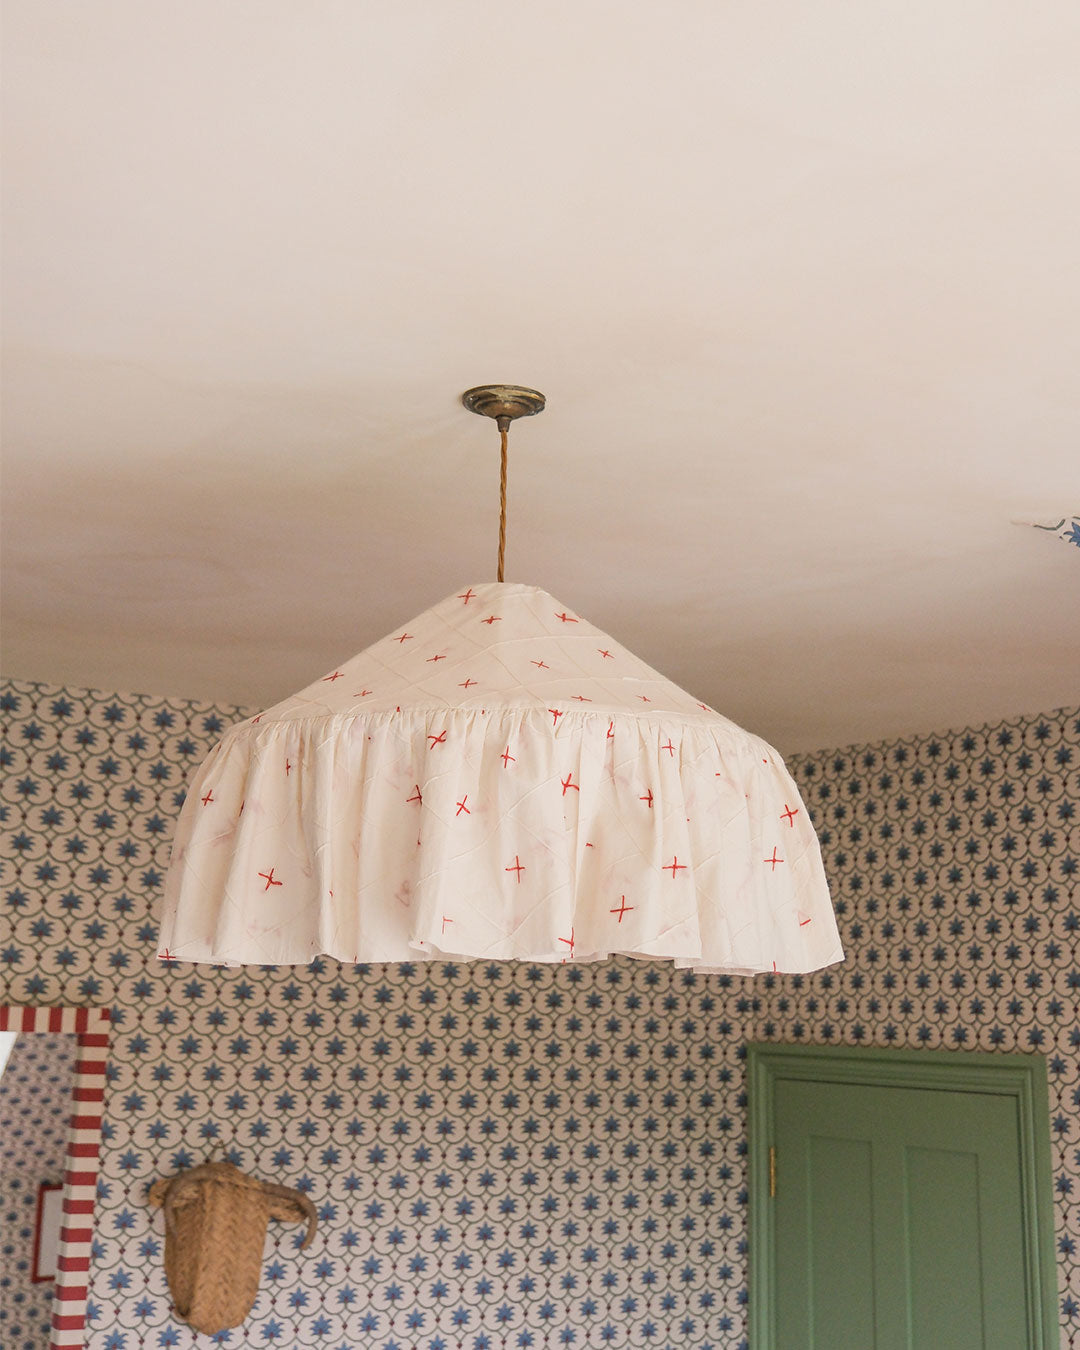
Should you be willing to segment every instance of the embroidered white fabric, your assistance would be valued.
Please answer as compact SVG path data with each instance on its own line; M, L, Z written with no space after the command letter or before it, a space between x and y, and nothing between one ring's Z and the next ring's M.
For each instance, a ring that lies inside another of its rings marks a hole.
M346 963L433 959L591 960L619 952L712 972L810 971L844 959L815 834L795 785L775 750L687 694L541 589L494 582L456 593L281 704L230 729L197 772L181 812L167 884L159 956L232 965L306 963L320 953Z

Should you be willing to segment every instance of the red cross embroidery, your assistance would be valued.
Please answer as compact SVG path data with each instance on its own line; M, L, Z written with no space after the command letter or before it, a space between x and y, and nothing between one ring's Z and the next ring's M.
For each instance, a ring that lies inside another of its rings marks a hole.
M609 650L603 649L597 649L603 658L613 659L612 654Z
M614 725L613 720L609 722L609 726L606 734L606 738L610 739L614 737L614 733L613 728Z
M660 747L663 750L667 750L673 758L675 751L673 745L669 739L668 743Z
M401 635L395 639L400 644L407 640L412 640L413 637L414 636L406 632Z
M475 598L475 593L470 586L465 594L461 594L456 598L461 598L466 605L469 603L472 598Z
M520 885L521 874L525 869L520 863L518 855L515 855L515 861L513 866L507 867L504 870L508 872L512 872L516 873L516 880Z
M653 795L650 788L647 791L647 795L639 797L639 800L645 801L647 805L651 810L653 802Z
M421 791L418 784L415 785L414 795L406 799L406 803L409 804L415 802L422 805L423 800Z
M287 757L285 768L286 776L289 776L291 769L291 763Z
M676 877L677 870L687 870L686 865L678 864L677 859L677 855L674 855L672 864L664 865L661 870L671 870L673 879Z
M437 744L445 743L447 733L445 729L438 737L428 734L427 738L431 743L431 749Z
M457 686L467 690L471 686L478 682L471 680L471 678L467 678L466 681L458 683L460 684Z
M508 767L508 762L516 762L516 757L510 755L508 745L500 757L504 763L504 767Z
M454 921L453 919L443 915L442 922L442 933L445 934L446 926Z
M163 952L158 954L158 959L168 961L173 959L169 952L167 946Z
M578 622L579 620L573 616L569 616L564 610L562 613L556 613L555 617L559 619L563 622Z
M501 621L501 616L490 615L486 618L480 621L489 625L497 621Z
M551 668L546 663L541 660L532 660L531 663L539 669L547 669Z
M580 791L580 786L572 783L572 770L565 780L561 780L562 790L562 795L564 798L568 790Z
M467 795L466 793L462 800L456 803L457 807L456 816L460 816L461 813L471 814L471 810L467 806Z
M785 862L783 861L785 860L777 856L777 850L774 845L773 855L771 858L763 860L764 862L772 865L772 871L775 872L775 866L779 863Z
M790 828L794 828L794 816L799 813L799 808L791 809L785 801L785 811L781 814L781 818L787 818Z
M569 938L564 938L560 937L558 941L568 946L570 959L573 959L575 944L575 931L572 926L571 934Z
M811 917L804 914L800 910L799 915L799 927L806 926L812 922Z
M209 804L215 800L212 794L212 789L210 789L206 795L200 800L204 806Z
M553 726L557 726L558 718L564 715L563 711L548 708L548 710L553 716Z
M592 700L586 697L580 695L576 695L571 697L574 701L587 702L591 702Z
M336 671L331 674L323 678L323 682L333 682L337 679L343 677L343 672Z
M642 701L646 702L650 702L652 700L648 696L640 695L637 697Z
M251 724L256 724L260 722L262 718L263 714L260 714L251 719Z
M370 695L374 691L365 688L352 696L357 697L365 697Z
M274 869L272 866L268 873L258 873L259 877L264 879L266 883L264 891L269 890L271 886L283 886L282 882L274 878Z
M446 653L433 655L431 658L427 658L426 663L434 663L442 659L446 659Z
M618 923L621 925L623 915L627 912L632 912L635 907L627 906L625 902L626 898L624 894L620 898L620 907L609 910L609 913L618 915Z
M711 711L706 704L700 702L696 705L704 711Z

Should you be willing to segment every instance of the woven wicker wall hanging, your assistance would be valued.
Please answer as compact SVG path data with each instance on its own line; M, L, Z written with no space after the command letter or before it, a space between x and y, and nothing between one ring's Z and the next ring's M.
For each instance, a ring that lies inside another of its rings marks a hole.
M317 1220L313 1203L300 1192L249 1176L227 1162L211 1162L156 1181L150 1188L150 1201L163 1209L166 1229L165 1268L175 1314L198 1331L212 1334L240 1325L250 1313L258 1291L264 1243L270 1217L292 1222L306 1220L309 1228L299 1250L306 1248L314 1237Z

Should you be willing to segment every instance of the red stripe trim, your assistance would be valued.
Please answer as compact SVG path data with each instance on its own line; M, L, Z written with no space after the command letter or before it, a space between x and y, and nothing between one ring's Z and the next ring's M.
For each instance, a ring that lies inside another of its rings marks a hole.
M35 1030L37 1019L37 1010L32 1008L24 1008L22 1011L22 1025L21 1030L24 1032L30 1032Z
M108 1032L84 1032L79 1034L78 1039L78 1045L85 1047L100 1047L104 1048L108 1046L109 1038Z
M82 1059L76 1061L75 1068L76 1075L81 1076L99 1076L104 1075L106 1067L106 1061L103 1059Z
M56 1033L62 1031L63 1015L63 1009L59 1008L49 1008L47 1018L49 1032Z
M68 1186L83 1186L92 1187L96 1186L97 1170L77 1172L73 1171L64 1171L64 1184Z
M92 1227L68 1227L62 1225L60 1231L60 1241L67 1244L82 1243L89 1244L92 1240L93 1231Z
M99 1153L99 1145L96 1141L91 1143L69 1143L67 1150L67 1154L68 1158L97 1158Z
M51 1330L56 1331L83 1330L85 1327L85 1314L71 1314L65 1315L54 1312Z
M103 1092L104 1090L102 1086L86 1086L78 1085L73 1089L72 1096L73 1100L81 1102L90 1102L101 1103L103 1100Z
M100 1129L102 1118L101 1114L94 1115L73 1115L70 1119L70 1128L75 1130L86 1129Z
M88 1292L88 1285L65 1286L57 1282L54 1292L54 1299L70 1302L80 1299L85 1300Z
M90 1261L89 1255L84 1256L59 1256L56 1262L58 1271L86 1273L89 1269Z
M62 1212L66 1215L87 1215L93 1213L94 1201L93 1197L83 1200L71 1198L65 1198L63 1203Z

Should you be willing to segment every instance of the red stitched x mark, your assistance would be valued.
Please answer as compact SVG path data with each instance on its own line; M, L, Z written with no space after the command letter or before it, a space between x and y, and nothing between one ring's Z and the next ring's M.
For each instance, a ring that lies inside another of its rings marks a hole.
M336 670L334 673L323 678L323 682L334 682L338 678L342 678L344 673Z
M471 814L471 810L467 806L467 795L466 793L462 800L456 803L457 807L456 816L460 816L463 812L466 814Z
M272 866L268 873L261 873L257 874L266 881L266 885L264 891L269 890L271 886L283 886L282 882L274 879L274 869Z
M163 952L158 955L158 959L164 960L168 961L173 959L169 952L167 946Z
M209 789L207 794L201 800L204 806L209 804L215 800L212 794L212 789Z
M412 640L413 637L414 636L406 632L395 639L400 643L402 643L407 640Z
M564 610L562 613L556 613L555 617L559 619L563 622L578 622L579 620L573 616L569 616Z
M548 708L548 710L553 716L553 726L557 726L558 718L564 715L563 711Z
M775 866L779 863L785 862L783 861L785 860L777 856L777 851L776 846L774 846L773 855L771 858L763 860L764 862L772 865L772 871L775 872Z
M365 697L374 692L366 688L363 689L352 696L357 697Z
M557 941L569 946L569 956L572 960L574 953L575 945L574 928L572 927L570 938L564 938L560 937Z
M492 615L480 621L489 625L497 621L501 621L501 616L496 616Z
M431 749L437 744L445 743L447 733L445 729L438 737L428 734L427 738L431 743Z
M262 718L263 714L259 714L251 719L251 724L256 724L260 722Z
M667 744L660 747L663 750L667 750L673 758L675 751L673 745L670 741Z
M442 659L446 659L446 654L444 653L442 654L437 654L430 658L427 658L426 663L432 663Z
M678 864L677 859L677 855L674 855L672 864L664 865L661 870L671 870L672 872L673 879L675 879L677 870L687 870L686 865Z
M454 921L453 919L443 915L442 922L442 933L445 934L446 926Z
M470 586L465 594L461 594L456 598L461 598L466 605L469 603L472 598L475 598L475 593Z
M476 684L477 682L467 678L465 682L460 682L458 686L462 688L467 690L471 686Z
M562 785L562 795L564 798L568 790L580 791L580 786L572 783L572 770L568 775L566 780L560 780Z
M613 725L613 721L610 720L608 730L607 728L606 738L614 738Z
M652 701L648 696L640 695L638 697L641 701L648 702Z
M515 855L515 862L513 866L507 867L503 870L516 873L516 880L520 885L521 874L525 869L520 863L518 855Z
M574 701L587 702L591 702L592 700L586 697L580 695L576 695L571 697Z
M539 669L547 669L551 668L546 663L541 660L532 660L531 663Z
M291 763L287 757L285 768L286 776L289 776L291 769Z
M605 649L597 649L603 658L614 659L611 652Z
M781 814L781 818L787 818L790 828L794 828L794 816L799 813L799 808L791 809L785 801L785 811Z
M508 767L508 762L516 762L516 757L509 754L509 747L507 746L501 757L504 763L504 767Z
M626 898L624 894L620 898L621 902L620 907L611 909L610 908L609 913L618 915L618 923L621 925L623 915L627 912L632 912L635 907L629 906L625 904Z
M407 804L414 802L422 805L422 794L418 784L416 784L415 787L414 795L405 800Z
M639 800L645 801L647 805L651 810L653 802L653 795L650 788L647 791L647 795L639 797Z

